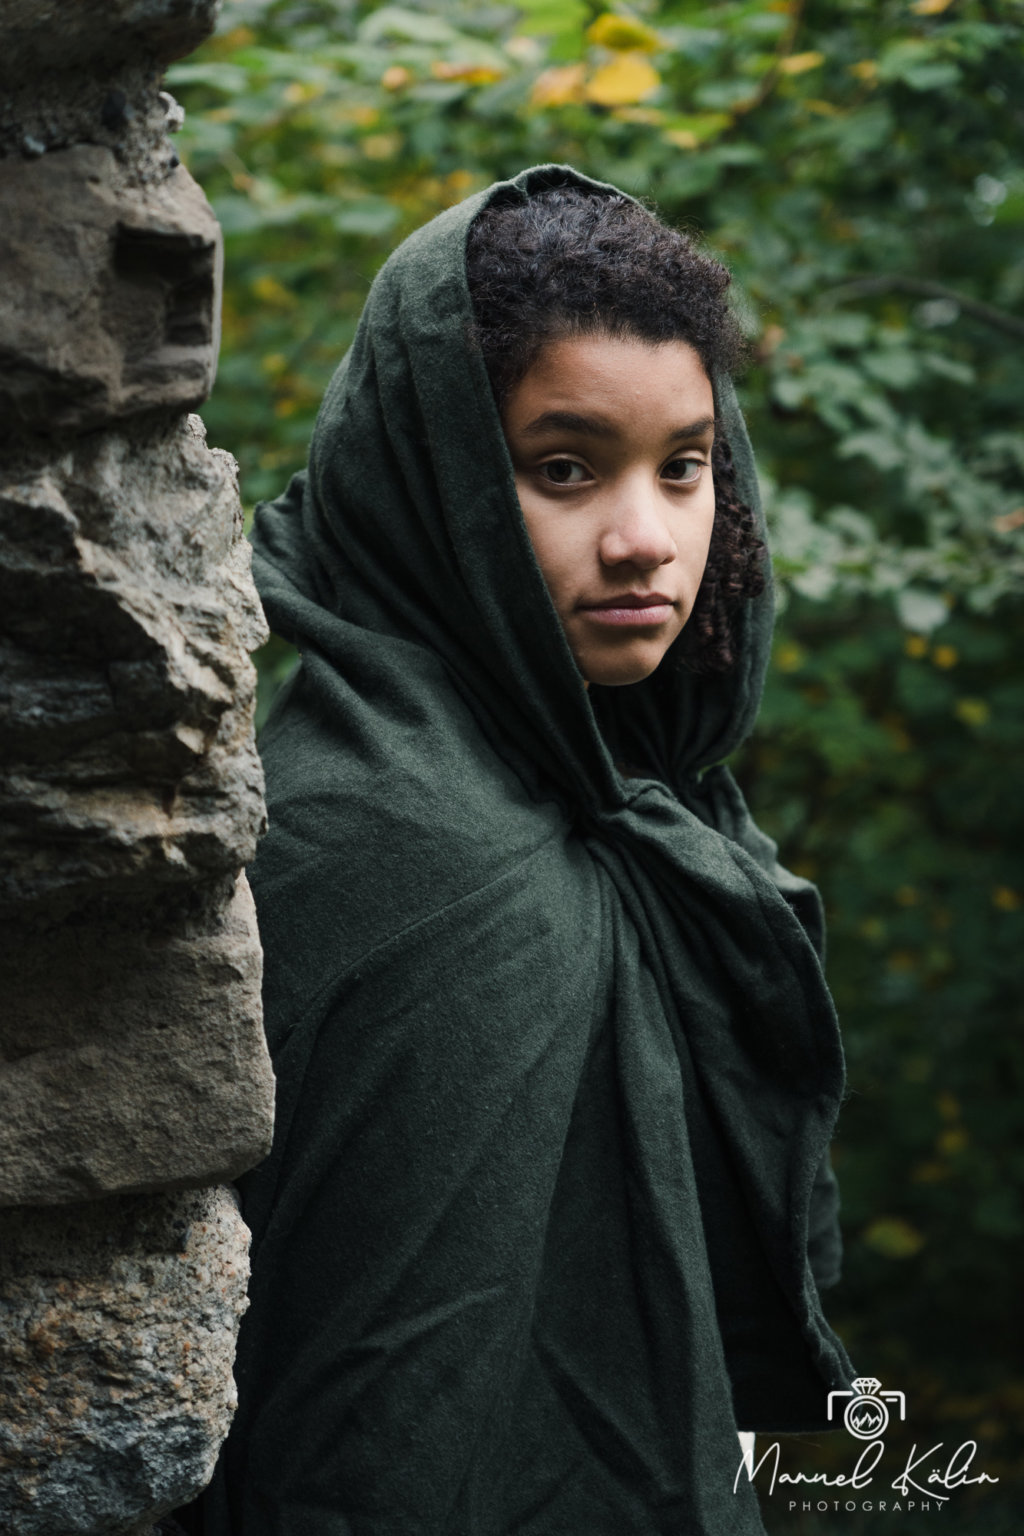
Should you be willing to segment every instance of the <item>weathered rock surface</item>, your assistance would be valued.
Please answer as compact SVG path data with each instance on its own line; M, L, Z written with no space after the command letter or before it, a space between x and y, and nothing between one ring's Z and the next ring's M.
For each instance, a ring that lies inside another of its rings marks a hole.
M44 1211L0 1210L0 1530L11 1536L127 1536L193 1496L208 1481L236 1401L231 1369L238 1323L245 1306L248 1234L229 1190L118 1198Z
M94 66L110 75L126 60L144 57L163 64L192 52L213 28L221 0L5 0L0 15L6 49L0 62L0 80L19 80L27 73Z
M76 144L97 145L114 152L126 179L139 187L160 182L180 163L167 135L178 130L184 120L182 110L161 87L162 70L139 63L126 63L118 72L115 85L107 74L76 65L44 77L30 71L16 79L0 80L0 157L33 158ZM0 58L5 31L0 21Z
M0 458L0 908L23 912L58 895L70 900L122 894L143 901L148 890L231 874L251 858L263 823L262 774L251 735L256 675L248 654L267 632L251 580L233 459L206 447L201 421L193 417L69 439L57 453L38 440Z
M208 1482L235 1403L231 1366L245 1291L248 1236L229 1190L192 1188L229 1178L262 1159L270 1145L273 1081L261 1026L259 942L244 875L264 819L261 772L252 737L255 673L248 655L266 634L250 575L233 459L206 446L202 423L186 414L211 388L218 347L221 243L214 215L169 142L182 114L161 87L164 64L191 51L213 28L219 0L0 0L0 1331L0 1532L5 1536L138 1536Z
M77 912L48 927L9 926L0 971L0 1205L69 1203L111 1193L181 1187L231 1179L269 1152L273 1118L273 1077L261 1024L261 957L252 902L244 877L239 875L234 898L225 909L219 887L175 912L164 904L104 913Z
M251 858L264 817L261 771L252 738L255 673L248 654L266 632L249 571L233 459L207 447L201 421L181 416L53 441L27 438L0 457L0 995L0 1205L73 1201L108 1193L200 1184L233 1177L267 1153L274 1087L261 1026L259 945L251 899L236 871Z
M0 458L0 1205L73 1201L110 1193L200 1184L232 1177L267 1154L274 1087L261 1026L259 945L251 899L237 871L251 858L263 823L262 776L252 737L255 673L248 654L267 632L251 580L233 459L207 447L199 418L179 416L60 439L26 438Z
M219 227L202 192L182 166L148 187L127 185L112 150L80 144L30 160L12 157L0 161L0 271L0 422L7 433L26 428L39 433L87 429L157 407L183 409L200 404L212 386L218 350L222 251Z

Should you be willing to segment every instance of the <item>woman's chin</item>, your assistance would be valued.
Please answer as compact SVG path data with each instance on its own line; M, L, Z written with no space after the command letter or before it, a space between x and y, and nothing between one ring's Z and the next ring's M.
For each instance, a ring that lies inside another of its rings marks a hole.
M631 647L605 654L596 654L592 651L576 656L577 663L587 683L607 687L625 686L642 681L653 674L663 659L669 646Z

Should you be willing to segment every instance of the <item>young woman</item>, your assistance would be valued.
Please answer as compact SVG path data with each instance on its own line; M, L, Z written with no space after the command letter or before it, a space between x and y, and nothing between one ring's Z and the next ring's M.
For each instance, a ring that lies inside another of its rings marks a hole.
M254 1238L251 1304L239 1344L239 1411L207 1503L205 1530L218 1536L650 1536L741 1536L762 1530L754 1489L738 1473L737 1429L823 1429L828 1390L849 1383L849 1361L821 1315L817 1286L835 1278L834 1198L826 1156L843 1082L839 1038L819 963L820 910L814 889L781 869L722 762L754 723L770 637L771 609L751 453L727 375L738 351L724 269L629 199L564 167L540 167L467 200L407 239L374 282L356 340L324 399L306 472L256 518L256 573L270 621L303 657L263 736L271 825L252 873L266 955L266 1019L280 1084L274 1154L242 1186Z

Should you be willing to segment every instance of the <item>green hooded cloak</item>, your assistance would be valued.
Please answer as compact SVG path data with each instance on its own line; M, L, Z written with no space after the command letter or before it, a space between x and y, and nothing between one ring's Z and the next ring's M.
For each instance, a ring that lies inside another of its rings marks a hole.
M750 604L740 625L739 664L725 677L688 673L671 652L646 682L585 692L527 538L492 391L471 331L464 248L471 220L487 204L586 179L566 167L540 167L492 187L436 218L396 250L374 283L353 345L327 390L304 473L256 516L255 574L273 628L299 645L303 661L262 735L271 827L251 872L266 955L265 1014L280 1087L274 1152L241 1186L254 1241L251 1309L242 1326L237 1369L240 1405L206 1512L214 1536L650 1536L742 1536L762 1530L754 1489L738 1473L737 1428L822 1429L828 1389L849 1383L849 1361L822 1317L809 1252L824 1283L835 1268L833 1189L823 1167L844 1081L836 1022L819 963L820 909L814 888L781 870L721 761L747 735L757 711L773 621L770 593ZM730 384L716 380L716 400L745 500L758 505L751 451Z

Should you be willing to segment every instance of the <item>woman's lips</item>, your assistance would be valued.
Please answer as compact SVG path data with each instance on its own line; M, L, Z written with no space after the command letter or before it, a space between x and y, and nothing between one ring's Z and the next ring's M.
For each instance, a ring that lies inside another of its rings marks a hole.
M596 603L586 603L578 605L581 612L594 622L615 626L634 627L654 627L668 621L672 616L675 606L672 600L660 593L644 594L617 594Z

